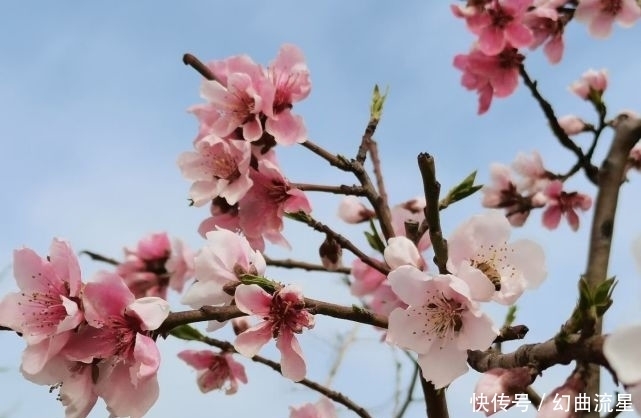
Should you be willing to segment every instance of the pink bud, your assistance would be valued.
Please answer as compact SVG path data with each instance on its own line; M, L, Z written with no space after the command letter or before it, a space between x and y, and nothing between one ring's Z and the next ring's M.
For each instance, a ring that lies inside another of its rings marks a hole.
M338 242L333 238L328 235L321 245L319 249L319 253L321 260L322 264L327 270L332 271L336 270L342 266L342 248Z
M603 69L604 70L597 71L590 69L583 74L579 80L570 85L570 90L580 97L587 100L592 92L593 93L600 97L607 87L608 81L607 71Z
M515 394L519 393L523 393L532 380L530 373L527 367L520 367L522 368L508 369L496 368L484 373L477 383L474 393L474 410L484 412L487 417L501 410L507 409L514 405ZM504 402L487 402L487 404L481 404L479 400L484 399L490 400L505 395Z
M375 212L365 207L356 196L345 196L339 205L338 214L339 218L343 220L344 222L352 224L360 223L366 221L375 217Z
M572 115L567 115L562 117L558 118L558 122L561 127L567 135L575 135L580 133L584 131L586 127L586 125L584 121L576 116Z

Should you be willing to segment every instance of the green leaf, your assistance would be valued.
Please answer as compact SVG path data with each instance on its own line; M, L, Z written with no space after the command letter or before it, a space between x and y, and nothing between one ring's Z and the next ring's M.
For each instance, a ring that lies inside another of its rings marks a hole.
M248 274L243 274L239 279L242 284L248 285L255 284L259 286L268 292L272 293L276 291L277 285L271 280L264 277Z
M386 88L385 93L381 95L380 90L378 85L375 85L373 92L371 105L370 108L370 119L377 120L381 119L383 107L389 90L389 87Z
M365 231L364 233L369 245L376 251L383 253L385 248L385 245L377 231L376 226L371 218L369 221L371 232Z
M200 341L205 338L197 329L191 326L186 324L187 325L182 325L175 328L170 331L170 335L185 340L191 340Z
M451 189L446 195L439 203L439 206L442 210L448 206L469 196L481 189L484 185L474 185L475 178L478 171L474 171L463 179L460 183Z
M514 322L516 318L517 306L513 305L508 308L508 311L505 320L505 326L511 326Z
M581 277L578 283L579 291L579 301L578 305L581 310L586 311L590 309L593 304L593 298L592 293L586 280L585 277Z
M283 217L305 223L309 220L309 216L305 212L301 211L297 212L285 212Z

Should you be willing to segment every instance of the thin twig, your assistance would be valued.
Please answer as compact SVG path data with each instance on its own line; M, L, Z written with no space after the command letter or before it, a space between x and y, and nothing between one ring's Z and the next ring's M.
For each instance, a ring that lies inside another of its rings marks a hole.
M587 177L592 183L596 184L598 169L587 159L582 150L565 132L560 125L552 107L548 101L544 99L538 90L537 82L532 80L523 65L520 66L520 74L526 85L538 103L547 119L552 131L559 141L561 145L573 152L577 158L577 162L584 170Z
M207 80L217 80L213 73L208 67L192 54L187 53L183 55L183 63L193 68Z
M331 367L326 380L324 384L326 387L330 387L332 382L336 375L344 358L347 351L350 346L356 339L357 333L358 335L359 325L357 324L352 327L350 332L346 336L341 339L339 348L338 348L334 362Z
M377 187L379 196L382 203L385 207L389 207L389 202L382 171L382 167L378 150L377 142L372 138L369 143L369 151L371 156L374 174L376 179Z
M291 187L304 191L322 192L329 193L344 195L365 196L366 192L363 187L355 185L350 186L346 185L334 186L311 184L301 183L290 183Z
M343 171L351 171L351 166L348 160L344 157L335 155L325 150L325 149L314 143L308 139L300 145L304 147L311 151L325 160L331 165L338 168Z
M265 260L267 265L277 267L292 269L302 269L308 271L314 271L325 272L330 273L351 274L351 269L347 267L340 267L334 270L329 270L323 266L318 264L314 264L290 259L274 259L270 258L263 254Z
M363 418L371 418L371 415L362 407L354 402L345 395L340 392L329 389L329 388L309 379L304 379L295 383L300 384L309 388L346 407L351 410L359 416ZM224 351L233 353L237 353L233 345L228 342L219 340L209 337L203 336L200 341L209 345L219 348ZM280 364L276 362L257 355L250 358L253 361L267 366L277 372L282 373Z
M407 409L413 400L413 394L415 387L416 383L418 380L418 374L420 370L418 363L414 363L414 368L410 382L407 392L405 400L401 406L398 412L395 416L395 418L402 418L404 415Z
M87 255L93 260L102 262L116 266L122 263L112 258L107 257L97 253L85 250L82 251L80 251L81 256L83 254Z

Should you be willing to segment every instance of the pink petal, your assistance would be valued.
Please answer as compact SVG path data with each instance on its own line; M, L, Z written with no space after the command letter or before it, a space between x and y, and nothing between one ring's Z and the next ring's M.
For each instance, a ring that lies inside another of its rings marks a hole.
M183 350L176 355L181 359L191 366L198 370L204 370L208 369L211 365L216 355L211 351L207 350Z
M83 304L85 311L85 318L92 326L100 326L103 320L110 316L122 316L127 306L135 301L134 296L126 285L121 277L114 273L102 272L98 272L95 277L95 281L87 284L84 289L83 294Z
M135 363L130 367L131 379L135 386L139 381L155 376L160 365L160 354L157 346L154 340L139 333L136 336L136 341L134 346L133 357L135 359Z
M108 362L101 365L96 390L99 396L103 398L111 415L120 417L141 418L146 414L153 405L157 399L159 394L159 387L156 375L139 382L136 386L132 383L129 370L126 363L114 363Z
M51 264L58 277L67 282L69 286L69 295L74 297L79 295L81 284L81 272L77 257L68 243L59 239L54 239L50 247L49 254Z
M305 142L307 133L304 125L303 118L299 115L294 115L289 108L279 112L275 118L271 118L266 121L266 130L275 137L276 142L283 145L291 145L297 143Z
M272 300L272 296L256 284L248 285L241 285L236 288L235 295L235 300L239 310L249 315L266 316L269 314Z
M168 316L170 311L169 303L165 300L158 297L142 297L126 307L126 313L133 312L141 322L141 330L154 330L160 327L160 326Z
M71 333L64 333L51 336L51 337L36 344L28 345L23 352L22 363L22 370L29 374L36 374L40 372L47 363L47 362L58 354L69 340Z
M485 28L481 31L478 43L478 47L484 54L492 56L497 55L505 48L506 42L503 30L495 26L490 25Z
M427 339L421 331L425 321L422 310L417 309L409 308L405 309L397 308L389 314L389 321L388 330L385 341L416 352L420 354L429 351L433 341Z
M622 0L621 9L617 15L616 19L621 26L626 27L631 27L641 16L641 8L635 0Z
M272 328L270 322L263 322L239 334L234 342L235 349L241 354L250 358L256 355L260 350L272 337Z
M411 265L417 267L421 264L423 264L422 259L417 248L411 240L403 236L390 238L388 241L388 245L384 251L384 259L391 269L394 269L403 265Z
M281 332L276 342L276 347L281 351L281 371L283 376L296 382L305 378L306 372L306 367L303 355L298 341L291 331L291 330L285 328L281 330Z
M560 222L562 213L560 207L556 206L551 206L546 209L543 214L542 222L545 227L551 230L557 228Z
M393 270L388 276L388 279L393 291L398 295L401 300L409 305L422 306L425 296L426 289L430 286L428 276L415 267L406 265Z
M429 355L419 355L417 362L421 368L423 376L426 380L431 381L437 390L449 384L456 378L464 374L468 370L467 361L467 351L461 351L454 349L445 349L441 350L435 349L430 352Z
M598 39L603 39L607 38L611 34L612 28L614 22L614 18L612 15L604 14L597 14L594 18L589 25L589 31L592 36Z
M563 55L564 49L564 43L562 35L555 36L547 42L544 48L544 52L548 60L552 64L556 64L561 61Z
M50 293L49 285L56 289L56 293L62 294L63 284L62 280L57 276L51 264L42 260L43 259L31 249L26 248L18 250L15 250L13 262L14 276L18 286L22 290L31 290L46 293Z

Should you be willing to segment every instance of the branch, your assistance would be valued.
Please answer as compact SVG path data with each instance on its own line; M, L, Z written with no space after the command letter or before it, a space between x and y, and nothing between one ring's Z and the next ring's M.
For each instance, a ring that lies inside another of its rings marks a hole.
M434 260L439 269L439 273L444 274L448 273L446 266L448 255L447 242L443 237L440 224L439 207L439 202L440 184L436 179L435 166L433 157L425 152L418 155L418 164L423 180L425 199L426 197L425 220L428 226L431 242L435 253Z
M340 267L335 270L327 270L324 266L295 260L291 259L272 259L263 254L265 260L267 265L272 266L292 269L296 268L301 269L308 271L317 271L331 273L351 274L351 269L346 267Z
M80 252L81 256L83 254L88 255L91 259L95 261L99 261L116 266L120 264L121 263L112 258L107 257L100 254L85 250L81 251Z
M432 418L449 418L445 393L445 389L436 389L432 383L425 380L421 373L421 383L425 397L427 417Z
M308 139L300 145L303 146L322 158L327 161L330 165L338 168L343 171L351 171L351 166L348 160L344 157L335 155L327 151L323 148L312 142L312 141Z
M365 254L359 249L348 239L334 231L328 226L315 220L311 215L300 212L295 214L291 214L293 219L305 223L317 231L324 233L328 235L338 242L341 247L350 251L362 261L385 275L387 275L390 271L387 265L378 260L371 258Z
M359 328L358 324L354 326L346 337L340 341L340 345L337 351L335 360L331 367L324 385L326 386L330 386L338 371L347 351L349 347L356 339L358 332Z
M187 53L183 55L183 63L193 68L207 80L213 80L218 81L211 70L208 67L192 54Z
M374 174L376 179L378 192L380 196L383 205L389 207L388 199L381 167L381 162L379 156L377 142L372 139L369 145L369 151L371 156Z
M597 181L598 170L583 153L582 149L568 136L560 125L552 107L548 101L544 99L538 90L537 83L530 78L524 66L520 66L520 74L523 79L525 84L529 89L541 108L548 121L553 132L561 144L563 146L573 152L577 158L577 162L584 170L588 179L596 185Z
M408 388L406 397L398 412L394 418L402 418L413 399L413 394L420 368L419 369L418 363L415 363L409 387Z
M354 185L350 186L346 185L334 186L311 184L301 183L290 183L291 187L304 191L310 191L330 193L344 195L365 196L366 192L363 187Z
M320 393L330 399L343 405L354 412L359 416L363 418L372 418L365 409L352 401L345 395L341 393L330 389L314 381L308 379L304 379L295 383L300 384ZM199 340L211 346L214 346L226 352L238 353L231 343L204 336ZM253 361L265 365L282 374L280 364L276 362L257 355L250 358Z

